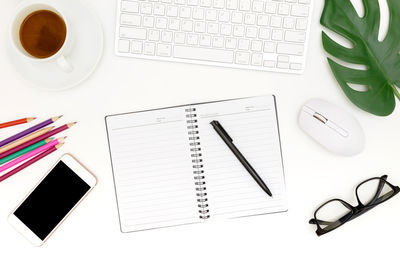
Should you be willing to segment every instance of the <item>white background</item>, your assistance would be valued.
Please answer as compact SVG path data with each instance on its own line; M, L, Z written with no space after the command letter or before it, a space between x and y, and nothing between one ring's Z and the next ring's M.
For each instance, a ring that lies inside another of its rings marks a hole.
M398 107L390 117L380 118L359 110L347 100L331 74L321 44L321 28L319 21L324 1L315 0L307 65L304 75L292 75L140 60L117 57L113 54L116 0L89 1L102 20L105 36L105 50L103 59L93 76L80 86L66 92L48 92L35 89L18 75L5 53L6 31L10 16L19 0L2 0L0 12L0 73L1 110L0 121L7 121L28 116L38 116L40 120L61 114L66 115L58 124L78 120L78 124L66 133L69 137L64 148L45 160L0 184L0 266L238 266L333 266L342 265L372 266L395 263L398 253L398 242L400 235L400 197L398 196L328 235L317 237L314 232L315 227L307 224L316 207L328 199L338 196L355 204L354 188L358 183L367 178L388 173L391 183L400 184L399 152L400 148L400 111ZM104 119L104 115L189 103L275 93L277 100L290 209L287 213L254 217L125 234L120 232ZM99 177L99 185L42 248L34 248L7 223L6 218L11 211L57 159L65 152L72 153ZM358 118L366 133L366 148L362 154L349 158L334 155L326 151L300 131L297 122L298 110L304 102L313 97L323 98L342 107ZM25 128L25 126L0 131L1 139Z

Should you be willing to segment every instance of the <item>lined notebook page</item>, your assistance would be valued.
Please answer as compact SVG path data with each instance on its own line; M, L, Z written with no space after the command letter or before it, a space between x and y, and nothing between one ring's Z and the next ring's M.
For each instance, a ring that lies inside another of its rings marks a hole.
M124 232L134 231L183 224L192 223L202 221L199 217L193 174L185 111L184 107L174 108L112 116L106 117L117 198L120 217L121 229Z
M204 174L206 178L207 195L211 219L222 217L229 218L276 212L287 210L285 186L277 121L274 98L273 96L265 96L212 103L194 106L198 117L199 132L204 165ZM218 120L233 139L235 144L267 185L273 194L273 198L269 197L258 185L215 131L209 123L213 120Z

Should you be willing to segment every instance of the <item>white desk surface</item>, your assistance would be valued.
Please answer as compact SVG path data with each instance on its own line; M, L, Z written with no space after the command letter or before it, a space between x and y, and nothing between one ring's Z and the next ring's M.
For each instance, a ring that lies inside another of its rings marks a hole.
M57 124L78 120L79 124L66 133L69 137L63 149L28 169L0 184L0 266L236 266L334 266L341 265L374 266L394 263L398 255L398 239L400 235L400 197L398 196L328 235L317 237L314 232L316 227L307 224L316 207L331 198L338 197L355 204L354 187L364 179L384 174L396 185L400 184L399 154L400 150L400 111L398 107L390 117L379 118L358 109L347 100L331 74L321 44L321 28L319 20L324 1L315 0L307 66L304 75L291 75L141 60L115 57L113 50L114 41L116 1L90 1L101 18L105 35L105 52L99 67L90 79L72 90L56 93L37 90L20 78L7 58L5 50L6 31L10 16L18 0L2 1L0 12L0 62L1 122L27 116L37 116L42 119L61 114L66 116ZM198 224L126 234L122 234L120 230L104 120L104 116L108 114L190 103L274 93L277 99L289 203L288 213L243 218L213 223ZM99 177L99 185L42 248L34 248L7 223L6 218L11 211L36 183L61 154L71 152ZM336 156L324 150L299 129L297 119L299 108L304 102L313 97L323 98L342 107L356 116L364 128L367 142L363 154L350 158ZM1 139L26 126L0 131Z

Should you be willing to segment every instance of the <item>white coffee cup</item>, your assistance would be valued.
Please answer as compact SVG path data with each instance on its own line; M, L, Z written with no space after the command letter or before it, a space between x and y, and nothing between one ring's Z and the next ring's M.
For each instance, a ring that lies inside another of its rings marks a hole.
M73 68L72 64L68 61L66 57L68 53L72 47L72 41L70 29L68 22L66 18L61 11L54 6L46 3L30 3L22 6L18 8L15 14L12 22L10 31L11 35L11 40L13 47L17 52L21 56L31 61L36 62L49 62L53 61L57 63L58 67L63 71L67 73L72 72ZM34 12L40 10L48 10L53 12L60 16L64 20L66 27L66 35L64 43L62 47L53 55L49 57L43 58L37 58L29 54L24 48L21 43L19 34L21 25L28 16Z

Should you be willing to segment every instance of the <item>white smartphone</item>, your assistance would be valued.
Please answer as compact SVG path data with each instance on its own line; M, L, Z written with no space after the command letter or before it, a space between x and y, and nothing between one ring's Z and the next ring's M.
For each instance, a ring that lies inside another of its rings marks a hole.
M70 154L64 154L45 176L25 198L14 210L8 217L9 223L35 246L41 246L53 233L75 208L87 195L97 183L97 178Z

